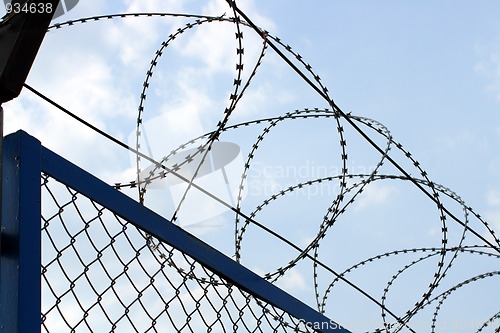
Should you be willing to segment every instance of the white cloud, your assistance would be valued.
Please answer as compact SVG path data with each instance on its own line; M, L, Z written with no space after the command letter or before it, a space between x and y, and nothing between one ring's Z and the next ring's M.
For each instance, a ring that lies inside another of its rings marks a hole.
M146 1L138 0L125 0L124 2L127 7L127 12L158 12L159 8L166 12L182 12L184 6L184 2L180 1L172 0L150 0Z
M451 136L444 136L437 138L438 144L440 146L444 146L448 148L454 149L461 148L464 144L468 144L479 139L468 129L464 129L458 133L455 133Z
M497 207L500 207L500 190L492 189L490 189L487 194L487 201L489 205Z
M236 55L235 36L233 31L226 29L230 23L222 23L216 22L214 23L206 23L201 27L197 28L195 32L191 33L191 31L184 33L186 34L190 33L190 38L184 39L188 36L179 35L179 41L176 42L175 46L181 53L186 58L203 62L202 68L204 73L224 72L233 73L235 69L235 65L237 60Z
M105 59L98 56L96 51L89 51L82 47L57 48L65 43L57 41L57 35L53 35L43 47L27 81L33 87L73 113L101 129L119 137L123 135L115 132L117 123L128 122L133 123L136 108L133 96L126 84L121 84L117 78L117 74ZM87 166L114 157L118 150L109 151L110 146L107 141L85 126L78 123L46 102L40 99L25 88L18 99L5 105L6 113L6 133L22 128L39 138L45 146L65 156L72 156L72 160Z
M202 26L193 28L194 32L189 31L179 37L174 46L186 57L203 62L203 71L211 74L215 72L221 72L234 73L236 64L238 59L236 52L238 45L235 35L236 29L234 23L213 21L215 23L204 23ZM263 44L260 36L250 28L243 25L239 27L243 30L244 68L247 72L253 69ZM226 14L225 17L230 17L234 14L225 1L210 1L203 10L204 15L219 16ZM274 27L272 21L258 14L253 0L251 1L239 1L238 6L244 10L258 24L263 24L267 27Z
M396 188L392 186L375 183L370 183L360 195L360 197L356 200L357 204L355 205L354 209L358 211L370 207L382 205L389 201L397 192Z
M296 96L271 84L270 82L266 81L250 90L245 93L238 105L234 114L234 119L248 119L254 117L254 118L260 115L267 114L277 105L289 104L291 102L296 100Z
M307 290L308 284L302 274L296 269L291 269L286 272L284 276L283 276L277 281L277 285L284 290L289 291L294 291Z
M494 189L490 189L487 193L486 197L488 205L493 208L485 213L486 220L489 224L493 226L493 228L497 234L500 234L500 190Z
M499 48L500 35L496 40L486 45L476 45L476 52L480 58L479 63L475 67L476 72L487 78L491 82L486 85L486 90L496 95L496 100L500 102L500 46Z
M139 18L133 18L119 19L114 22L104 30L103 38L108 46L113 46L122 64L129 67L132 66L142 68L144 64L149 65L149 60L153 58L155 54L155 50L161 48L161 38L166 38L167 36L161 36L160 32L166 29L169 25L165 24L169 21L164 18L154 18L143 17Z
M485 213L486 219L488 223L492 226L494 230L496 235L500 234L500 210L496 210L492 211L489 211Z

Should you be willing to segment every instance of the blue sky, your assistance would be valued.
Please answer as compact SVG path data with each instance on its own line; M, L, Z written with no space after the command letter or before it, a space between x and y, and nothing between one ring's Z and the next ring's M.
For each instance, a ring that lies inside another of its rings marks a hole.
M237 3L256 23L287 43L306 60L320 77L336 104L346 113L378 121L391 131L393 138L411 152L434 182L452 189L500 233L500 25L498 1L311 1L279 1L268 2L244 1ZM121 140L133 145L140 93L150 61L164 39L187 21L140 18L83 24L49 32L27 82L78 115ZM219 22L190 30L169 46L156 69L145 104L144 124L148 128L153 156L159 159L188 138L214 129L228 102L234 76L235 52L234 25ZM435 205L407 182L392 180L372 182L348 209L321 244L319 258L338 272L369 256L397 249L439 246L441 228ZM336 124L331 117L288 122L273 129L260 148L248 175L247 192L241 208L248 214L274 192L312 178L332 176L342 168ZM19 99L4 105L6 133L22 128L39 138L43 144L112 184L134 180L136 172L134 157L33 96L24 90ZM305 108L330 107L268 48L262 66L228 124L280 115ZM339 187L332 183L277 200L255 215L256 219L304 248L314 236ZM82 0L74 10L57 20L124 12L175 12L232 15L224 1L90 1ZM286 246L250 227L242 244L242 263L262 274L271 271L291 260L295 253ZM349 288L340 286L329 298L326 314L361 330L373 329L380 320L380 311ZM228 211L197 227L185 221L186 228L229 255L234 255L234 216ZM352 275L352 279L378 299L389 278L409 259L401 256ZM433 264L417 269L398 285L389 305L402 314L432 277ZM372 171L380 157L354 130L344 123L348 152L348 167L358 173ZM301 263L277 283L314 307L311 263ZM498 310L498 300L486 297L499 292L497 280L480 284L472 295L463 292L471 302L483 302L485 312L467 311L471 322L485 320ZM220 140L235 143L242 149L234 165L242 165L264 124L223 133ZM442 284L443 290L472 276L468 269L478 273L498 269L498 262L476 260L466 257L456 264L450 281ZM169 189L148 191L146 204L170 219L175 209ZM245 70L253 67L263 42L251 30L245 29ZM447 330L457 332L451 323L461 317L459 297L445 310ZM395 147L390 153L415 177L420 174ZM450 241L457 241L461 229L450 220ZM426 309L414 322L415 327L431 322ZM324 291L332 276L321 271L319 282ZM363 126L380 146L386 143L382 137ZM387 162L380 173L400 175ZM481 245L481 241L468 234L467 245ZM449 201L450 210L458 214L461 207ZM137 192L124 190L136 198ZM358 312L367 314L362 321Z

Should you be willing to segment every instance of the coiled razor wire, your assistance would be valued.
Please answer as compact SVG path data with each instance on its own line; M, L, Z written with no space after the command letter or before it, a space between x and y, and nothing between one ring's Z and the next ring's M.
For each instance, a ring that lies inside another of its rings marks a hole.
M148 185L158 180L174 178L183 167L195 161L199 163L170 219L175 222L189 192L198 190L193 185L214 143L226 134L236 132L243 128L264 126L254 142L250 142L247 147L249 151L242 171L237 198L234 207L234 259L243 263L242 251L248 230L256 226L260 214L278 201L303 189L325 183L338 183L336 195L326 210L313 239L290 261L262 275L274 284L303 261L312 261L312 281L317 310L330 316L327 304L336 298L328 298L339 284L349 283L353 273L374 263L411 255L417 255L397 270L381 289L382 293L378 300L361 289L357 289L376 303L380 311L381 324L373 326L370 332L418 331L412 327L412 319L431 307L435 307L425 330L435 332L439 324L439 315L448 298L464 289L489 279L498 279L499 271L494 269L472 276L464 276L443 291L441 287L463 256L485 256L498 265L500 242L492 227L454 192L442 185L433 182L420 164L402 144L394 140L388 128L375 120L344 113L331 101L328 89L309 63L289 45L267 31L256 28L252 22L242 19L241 12L233 1L229 1L232 15L213 16L175 13L124 13L83 18L53 25L50 31L86 23L144 17L181 18L188 21L174 30L160 45L152 58L141 89L137 116L135 150L152 157L144 124L148 91L154 82L153 75L171 45L195 30L209 24L222 24L234 30L236 50L235 74L231 82L232 89L219 121L213 129L180 145L155 163L153 168L144 173L141 155L136 157L136 180L115 183L116 188L138 188L138 201L147 206ZM325 239L353 204L370 185L388 180L409 183L428 191L436 205L440 222L441 246L399 249L377 254L356 263L340 272L330 269L327 275L323 274L325 264L321 262L320 255ZM243 209L243 194L250 171L264 144L269 144L267 138L276 128L286 127L291 121L308 121L314 119L325 121L335 121L340 151L341 170L339 174L302 181L274 193L250 210ZM305 108L286 112L282 115L230 124L230 120L263 64L270 45L284 54L287 63L300 71L300 76L315 87L330 104L331 108ZM184 282L191 281L202 289L213 288L218 293L219 288L232 288L226 282L213 275L194 268L195 264L188 258L173 260L173 251L150 235L141 234L143 245L135 252L145 251L154 255L159 266L151 280L157 275L169 280L169 270L175 271ZM353 123L363 131L364 136L386 142L382 149L377 147L381 155L371 173L354 173L348 169L348 143L344 127ZM389 308L388 299L395 284L418 265L429 260L437 260L424 293L412 306L404 310ZM105 292L94 291L98 300L91 307L102 308L102 294L113 291L125 312L117 321L107 316L107 320L115 329L118 322L127 321L138 332L129 313L131 305L139 302L147 314L147 306L141 303L142 291L136 288L139 296L128 306L113 286L118 278L106 273L112 284ZM463 216L460 220L463 230L459 232L457 244L449 244L450 234L448 217L453 216L443 203L448 199L462 207ZM405 158L419 176L383 174L381 168L397 154ZM258 31L263 42L255 63L248 66L244 63L245 51L244 35ZM51 281L46 278L46 282L56 301L41 319L57 311L74 331L78 325L85 325L91 330L91 324L85 319L90 311L80 304L83 316L75 327L64 318L64 311L59 304L62 297L55 291ZM481 325L477 325L476 332L482 332L489 328L500 332L498 309L484 309L485 316ZM62 252L73 247L74 235L66 248L58 248L48 232L47 236L58 254L41 269L43 274L49 266L58 264L64 273L64 269L58 258ZM64 205L57 203L57 196L52 196L59 208L58 213L46 220L44 229L48 228L51 220L62 213L66 204L77 208L77 194L68 189L73 198ZM180 162L171 163L172 158L193 145L195 150ZM116 236L108 232L111 241L107 247L120 259L120 250L113 245ZM295 327L292 319L283 320L281 315L273 315L275 319L287 327ZM85 265L84 273L76 278L66 277L73 287L76 280L86 278L89 265ZM152 282L150 286L165 305L169 303ZM97 262L105 272L107 269L100 258L102 250L93 245L98 254ZM466 236L479 237L479 244L465 244ZM472 217L485 229L481 231L470 225ZM123 226L119 236L128 238L128 227L119 221ZM156 317L148 314L152 323L149 330L156 331ZM254 300L264 313L270 311L264 303ZM320 278L330 280L325 289L320 288ZM73 294L77 302L79 297L70 287L64 294ZM254 314L254 308L247 307L262 323L265 316ZM134 277L125 272L126 277L134 287ZM95 207L98 213L94 220L100 220L102 208ZM51 193L48 186L49 180L46 176L43 185ZM87 233L88 221L79 233ZM205 322L208 332L212 329L211 323ZM86 221L84 212L79 212L82 221ZM188 326L192 313L186 313ZM233 298L220 295L225 302ZM236 328L239 319L235 319L232 326ZM143 267L138 256L134 260ZM126 268L130 263L122 262Z

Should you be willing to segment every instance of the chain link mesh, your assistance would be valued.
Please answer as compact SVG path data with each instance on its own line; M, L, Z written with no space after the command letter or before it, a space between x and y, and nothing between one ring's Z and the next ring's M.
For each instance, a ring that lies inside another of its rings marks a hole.
M253 332L312 332L304 322L252 296L213 273L188 256L147 234L90 199L46 175L42 175L42 263L41 267L42 283L42 332Z

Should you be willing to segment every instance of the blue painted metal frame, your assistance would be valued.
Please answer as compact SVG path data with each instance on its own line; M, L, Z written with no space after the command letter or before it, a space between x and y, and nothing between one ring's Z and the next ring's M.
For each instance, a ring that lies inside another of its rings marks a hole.
M90 174L44 147L35 139L24 132L20 131L5 139L5 158L6 170L4 178L4 200L5 222L11 223L5 233L14 245L19 238L19 244L12 247L12 251L5 255L2 249L1 298L1 324L0 332L40 332L40 173L43 171L53 178L88 197L138 227L193 258L203 265L239 288L313 326L320 332L350 333L349 331L259 276L157 214L149 210ZM6 331L5 327L12 311L17 311L18 325L19 329L13 323ZM19 294L18 303L12 299L16 290ZM18 263L18 274L10 273ZM17 214L19 218L19 228L15 227ZM10 308L14 303L18 304L16 310Z
M41 214L40 189L41 147L40 142L24 133L6 137L4 144L4 159L2 209L2 228L1 232L2 242L0 265L0 332L40 332L41 324L41 233L40 218Z

